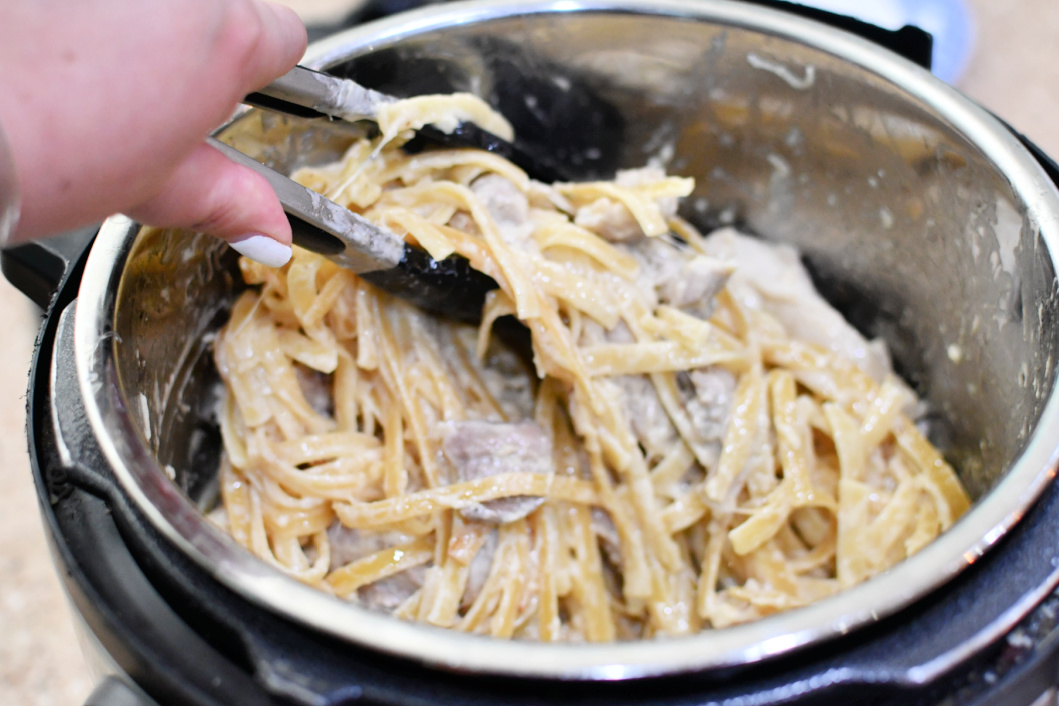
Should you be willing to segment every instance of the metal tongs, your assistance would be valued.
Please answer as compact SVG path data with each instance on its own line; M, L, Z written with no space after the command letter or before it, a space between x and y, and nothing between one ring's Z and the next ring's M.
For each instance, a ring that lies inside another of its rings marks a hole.
M208 142L235 162L252 169L267 179L280 200L291 226L294 244L324 256L384 290L409 301L424 310L448 318L471 323L479 322L486 293L498 286L492 278L472 268L468 260L456 254L439 261L422 250L407 243L397 235L294 181L230 146L211 137Z
M219 140L209 137L209 142L232 160L263 175L273 187L291 223L294 243L328 258L392 294L403 298L427 311L452 319L474 323L479 322L486 293L498 286L492 278L472 268L466 259L455 254L437 262L422 250L404 242L402 238L301 185ZM266 109L303 117L323 117L350 121L373 120L380 104L398 100L345 79L298 67L257 93L247 96L244 102ZM474 147L500 153L538 179L554 180L565 176L548 162L472 124L463 123L449 134L428 126L416 132L421 137L448 146Z
M298 66L259 91L245 97L244 102L257 107L300 117L342 119L350 122L375 121L379 105L398 101L396 97L367 88L351 80ZM421 146L425 143L448 147L475 148L495 153L520 167L535 179L546 182L572 181L572 173L557 162L547 153L505 140L472 123L462 122L448 133L429 125L417 130L416 146Z

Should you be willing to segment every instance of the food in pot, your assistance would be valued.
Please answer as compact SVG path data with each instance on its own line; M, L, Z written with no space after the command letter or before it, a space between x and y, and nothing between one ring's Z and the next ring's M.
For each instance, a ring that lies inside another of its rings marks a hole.
M457 252L501 285L487 298L480 328L432 318L319 256L297 249L291 263L278 270L240 260L247 285L216 342L216 363L228 390L223 410L222 509L214 515L238 542L285 573L337 596L402 618L490 636L548 641L608 641L682 635L740 623L811 603L866 580L916 552L953 523L970 505L957 476L915 423L923 404L893 372L884 346L866 340L817 294L795 251L724 229L705 236L676 215L678 200L692 193L693 181L650 168L620 172L612 182L539 184L495 154L446 149L409 156L396 145L367 139L354 142L340 163L298 171L296 180L412 240L438 259ZM532 334L532 363L504 343L495 322L515 315Z

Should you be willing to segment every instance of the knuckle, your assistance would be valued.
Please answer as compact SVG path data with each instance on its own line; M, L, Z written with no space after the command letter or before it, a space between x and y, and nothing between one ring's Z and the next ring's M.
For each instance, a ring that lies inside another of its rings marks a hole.
M260 14L256 10L253 3L248 0L236 0L225 4L223 23L223 29L221 33L222 53L230 64L244 70L253 64L261 48L265 30Z

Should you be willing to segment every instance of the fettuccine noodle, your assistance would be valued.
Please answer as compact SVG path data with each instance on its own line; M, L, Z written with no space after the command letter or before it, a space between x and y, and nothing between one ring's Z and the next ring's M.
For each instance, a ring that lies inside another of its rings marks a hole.
M954 522L970 504L957 476L914 423L918 400L891 371L884 354L846 326L835 340L835 313L801 285L804 274L792 253L725 231L705 237L675 215L676 200L690 193L694 182L649 169L625 172L612 182L541 185L498 156L464 149L405 155L397 145L360 140L337 165L301 170L294 178L441 257L457 252L497 281L478 329L432 318L318 256L296 248L292 261L279 271L241 260L247 285L216 343L216 360L228 393L221 417L225 450L220 521L245 548L296 579L370 608L456 630L508 638L589 641L675 636L740 623L807 604L864 581L916 552ZM503 315L516 315L532 333L532 366L501 343L492 325ZM768 258L784 268L775 276L756 272Z

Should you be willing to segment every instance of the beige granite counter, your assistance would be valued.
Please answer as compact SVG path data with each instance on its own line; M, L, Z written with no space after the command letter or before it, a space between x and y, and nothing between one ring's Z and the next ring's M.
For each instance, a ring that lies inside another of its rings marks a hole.
M81 704L90 690L92 682L76 642L69 614L46 551L25 451L24 402L27 373L39 315L29 303L4 280L0 279L0 330L5 332L0 350L0 440L0 664L0 703L24 706L72 706ZM965 91L1037 142L1045 151L1059 156L1059 18L1058 0L972 0L978 32L974 59L960 84ZM286 0L301 11L326 15L333 7L351 0Z

